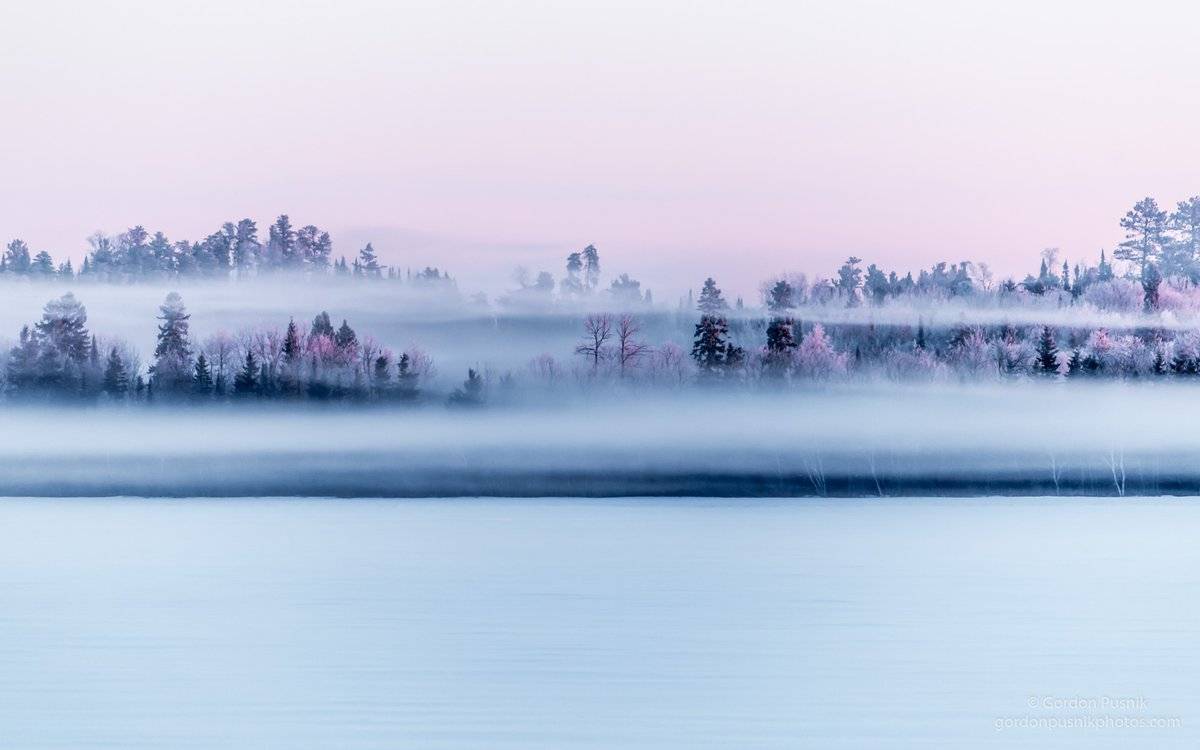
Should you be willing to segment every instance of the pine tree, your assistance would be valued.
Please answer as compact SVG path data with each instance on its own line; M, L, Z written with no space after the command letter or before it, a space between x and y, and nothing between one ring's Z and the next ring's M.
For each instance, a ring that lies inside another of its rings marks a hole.
M114 399L122 399L130 388L129 376L125 364L116 347L112 347L106 361L102 388L104 392Z
M794 307L794 291L791 285L785 280L780 279L771 288L768 293L767 304L768 311L777 314L784 314Z
M326 336L332 339L335 333L328 312L323 311L315 317L310 330L310 338L315 338L319 336Z
M483 381L476 369L469 369L467 378L461 387L456 389L449 398L449 404L460 406L477 406L483 403Z
M715 316L728 309L728 305L724 299L720 290L712 277L708 277L705 281L697 303L697 309L701 312L703 316Z
M695 327L694 340L691 355L697 366L702 379L710 379L720 376L726 367L729 345L727 340L728 326L724 318L711 315L703 315Z
M211 370L205 355L202 351L196 359L192 383L193 389L193 393L198 396L207 397L212 395L214 385Z
M1083 370L1083 361L1081 352L1078 348L1074 348L1068 362L1067 377L1075 377L1081 375Z
M600 263L598 251L594 246L589 244L581 253L583 262L584 283L589 292L594 291L597 287L599 283L600 271Z
M69 292L58 299L48 302L43 309L42 320L35 324L36 335L44 346L53 350L63 357L81 365L86 361L90 352L90 336L86 327L87 317L86 309L76 299L73 294Z
M1049 376L1057 376L1059 367L1056 343L1053 332L1049 326L1044 326L1037 346L1035 364L1038 371Z
M243 366L240 371L236 374L234 381L234 393L240 395L249 395L255 393L258 389L258 377L259 367L252 351L247 350Z
M352 348L357 345L357 338L355 333L344 319L342 324L334 335L334 342L340 349L347 350Z
M381 274L377 256L372 244L368 242L359 252L358 266L366 277L379 278Z
M1153 363L1153 371L1155 375L1161 376L1167 374L1169 367L1165 357L1162 345L1159 343L1155 348L1155 357Z
M302 352L297 327L294 320L290 318L282 348L283 360L289 366L293 366L298 362Z
M154 353L155 361L150 369L152 382L164 393L181 392L186 390L192 379L192 354L189 336L189 316L179 294L171 291L160 308L158 338Z
M409 354L403 353L397 364L397 396L403 400L414 400L418 394L419 376L412 368L411 360Z
M923 322L923 318L919 318L917 335L916 340L916 348L919 350L924 350L927 345L925 328Z

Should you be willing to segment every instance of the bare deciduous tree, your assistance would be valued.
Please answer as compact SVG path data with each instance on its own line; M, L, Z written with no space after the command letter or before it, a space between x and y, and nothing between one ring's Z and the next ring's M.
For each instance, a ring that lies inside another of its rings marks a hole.
M597 370L601 361L607 354L606 344L612 338L612 317L607 314L593 314L587 316L584 323L585 332L583 342L576 347L575 352L591 360L593 373Z
M621 377L624 378L628 370L636 366L639 359L650 351L650 347L636 338L641 331L641 324L633 315L625 314L618 320L616 333L617 347L617 354Z

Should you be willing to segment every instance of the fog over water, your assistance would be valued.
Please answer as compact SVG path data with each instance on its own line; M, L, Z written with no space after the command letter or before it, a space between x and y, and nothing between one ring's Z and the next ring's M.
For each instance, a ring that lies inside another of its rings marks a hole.
M699 388L660 397L616 391L584 400L522 403L460 411L437 405L392 409L278 407L8 409L0 446L5 494L253 495L258 494L411 496L432 495L685 495L901 495L928 492L968 493L1175 494L1200 491L1200 436L1190 426L1200 420L1200 389L1181 385L1077 385L1030 383L1007 386L833 386L792 393L726 394Z

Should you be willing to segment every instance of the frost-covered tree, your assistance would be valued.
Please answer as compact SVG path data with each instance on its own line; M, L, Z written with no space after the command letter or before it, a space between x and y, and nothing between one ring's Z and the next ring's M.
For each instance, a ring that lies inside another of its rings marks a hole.
M43 279L47 279L53 277L56 271L51 255L44 250L37 253L33 259L29 270L30 274Z
M50 301L44 306L42 318L35 326L35 331L41 345L58 353L63 357L80 365L87 360L91 347L91 337L86 327L87 317L86 308L78 301L72 293L68 292L58 299Z
M705 316L716 316L728 309L728 304L724 299L721 291L716 285L715 280L709 276L705 281L697 302L697 309Z
M157 343L154 353L155 360L150 369L151 381L159 394L186 392L192 381L192 351L189 336L189 315L181 297L177 292L170 292L160 309Z
M723 317L712 315L703 315L695 327L691 355L697 367L698 372L702 380L711 380L721 377L741 363L745 354L728 340L728 323Z
M4 256L5 271L17 275L25 275L29 273L32 263L30 251L25 242L19 239L14 239L7 246Z

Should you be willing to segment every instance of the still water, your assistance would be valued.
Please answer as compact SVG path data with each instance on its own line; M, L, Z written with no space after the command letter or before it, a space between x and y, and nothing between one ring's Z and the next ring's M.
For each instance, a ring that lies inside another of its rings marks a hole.
M1192 500L926 500L824 501L602 500L0 500L0 748L503 748L1194 747L1200 736L1200 506Z

